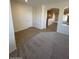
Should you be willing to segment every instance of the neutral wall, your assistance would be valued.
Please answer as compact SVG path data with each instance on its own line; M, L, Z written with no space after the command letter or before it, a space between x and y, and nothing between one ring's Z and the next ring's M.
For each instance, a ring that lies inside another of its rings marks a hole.
M40 6L42 7L42 19L41 20L42 24L41 25L42 29L45 29L46 28L46 24L47 16L47 10L45 5Z
M42 11L41 6L36 6L34 7L33 8L33 26L39 29L40 27L41 29L41 13Z
M9 53L10 53L16 49L16 46L14 33L13 23L12 18L11 7L9 10Z
M46 24L47 12L44 5L40 5L42 6L37 6L33 7L33 27L35 27L39 29L43 29L46 28Z
M32 6L30 6L24 3L14 2L12 0L11 4L12 8L12 13L14 25L14 30L15 32L23 30L28 28L32 26Z

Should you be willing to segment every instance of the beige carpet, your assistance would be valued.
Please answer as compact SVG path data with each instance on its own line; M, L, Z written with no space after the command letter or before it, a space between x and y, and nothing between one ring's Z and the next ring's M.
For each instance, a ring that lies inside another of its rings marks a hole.
M37 35L31 39L26 42L25 43L21 48L22 48L22 51L23 59L69 59L69 43L68 36L66 35L55 32L43 32L45 33L41 33Z
M19 52L18 54L21 54L19 56L23 57L23 59L69 59L69 40L67 35L62 34L55 32L44 32L40 33L27 41L23 42L25 43L19 47L20 48L16 50Z
M48 28L41 30L33 27L20 31L15 33L16 43L17 47L21 45L24 41L26 41L36 35L41 32L56 32L57 28L57 24L55 23L51 24L53 25L48 26Z
M28 59L29 57L31 55L29 54L30 52L28 51L28 49L30 50L31 49L32 52L34 52L34 49L37 49L33 46L34 48L32 48L32 49L29 47L29 43L28 43L30 39L30 42L32 43L32 40L33 40L35 45L40 47L40 45L44 43L44 44L48 44L44 42L45 41L45 39L48 39L49 41L48 42L50 42L51 40L47 38L50 38L50 35L51 37L54 37L54 35L51 34L47 34L47 35L45 34L46 35L46 38L44 38L44 40L40 40L37 38L37 39L34 39L34 37L39 36L40 38L43 36L40 36L40 33L45 32L47 33L49 32L51 33L51 32L55 32L57 27L57 24L53 24L48 27L47 29L40 30L35 28L31 28L21 31L15 33L15 38L16 38L16 45L17 45L17 50L16 50L10 54L10 57L15 57L16 58L16 57L23 57L23 59ZM63 52L64 54L63 53L64 57L62 57L59 59L64 58L64 59L68 59L68 36L62 34L60 34L66 38L62 40L62 39L60 41L57 40L56 42L60 42L61 41L62 43L65 44L65 41L64 41L67 38L67 41L66 41L67 42L66 44L67 44L66 46L63 45L65 47L64 49L61 49L60 47L59 48L57 48L57 46L59 46L59 44L61 45L61 43L53 44L55 48L54 49L53 51L54 51L53 53L56 55L60 56L61 54L60 55L59 54L57 54L58 52L56 53L55 49L58 49L58 51L60 50L60 49L63 51L65 51ZM51 59L54 58L54 59L58 59L58 57L57 56L55 56L49 52L46 52L43 54L48 53L46 55L49 54L48 58L50 56L51 57ZM45 50L48 51L48 50L51 50L51 48L50 47L51 45L47 45L47 47L49 47L49 49ZM40 49L40 51L46 49L44 48L44 49ZM33 58L35 59L35 58L39 58L39 57L36 57L34 58L34 55ZM50 56L50 54L54 56ZM52 40L52 41L55 41L55 40ZM28 51L28 54L27 54L27 51ZM37 43L35 43L37 41ZM28 49L26 47L28 47ZM65 52L67 52L66 54ZM59 37L61 38L60 36ZM37 44L37 43L39 43ZM41 47L43 47L41 46ZM67 48L66 47L67 46ZM37 50L37 51L39 51ZM62 52L60 51L60 52ZM40 56L39 54L38 54ZM55 36L56 37L56 36ZM57 45L58 44L58 45ZM32 46L32 45L31 45ZM56 46L56 47L55 46ZM66 48L66 49L65 48ZM27 54L27 55L26 54ZM42 55L42 54L41 54ZM64 54L65 54L65 55ZM29 55L29 56L28 56ZM65 57L65 58L64 57Z

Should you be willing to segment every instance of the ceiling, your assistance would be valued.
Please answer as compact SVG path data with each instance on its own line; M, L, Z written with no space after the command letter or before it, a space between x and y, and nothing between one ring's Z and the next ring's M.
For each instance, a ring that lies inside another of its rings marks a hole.
M64 2L69 0L28 0L27 4L35 5L46 4L50 4L60 2ZM24 3L26 3L25 0L11 0L14 1Z

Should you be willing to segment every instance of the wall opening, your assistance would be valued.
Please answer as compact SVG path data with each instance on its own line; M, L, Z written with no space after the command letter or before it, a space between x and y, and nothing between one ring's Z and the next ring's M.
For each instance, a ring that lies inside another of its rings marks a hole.
M54 26L53 25L57 28L58 19L59 15L59 8L52 8L48 10L47 11L47 16L46 27L47 29L50 25ZM57 29L56 28L56 30L57 30Z
M69 8L65 8L64 11L63 23L64 24L69 25Z

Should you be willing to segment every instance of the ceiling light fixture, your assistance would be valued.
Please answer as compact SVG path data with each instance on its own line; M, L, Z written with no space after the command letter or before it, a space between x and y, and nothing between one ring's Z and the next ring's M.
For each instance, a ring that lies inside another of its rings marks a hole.
M25 0L25 2L28 2L28 0Z

